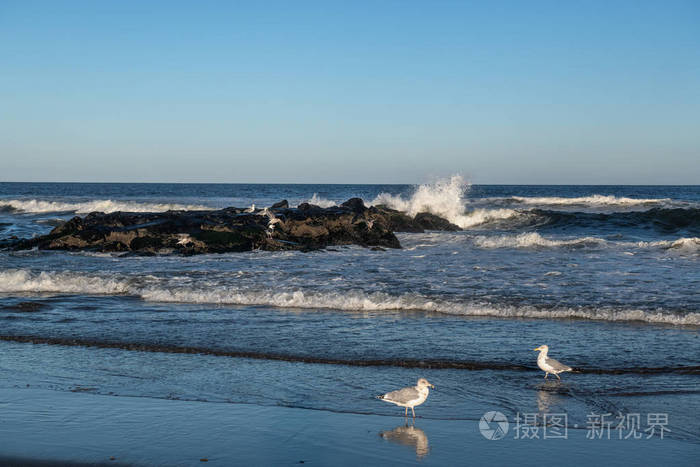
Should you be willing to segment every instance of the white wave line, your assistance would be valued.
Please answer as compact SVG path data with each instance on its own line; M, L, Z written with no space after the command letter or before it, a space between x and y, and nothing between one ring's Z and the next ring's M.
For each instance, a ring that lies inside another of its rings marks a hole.
M43 272L37 273L25 270L0 271L0 292L38 292L97 294L128 294L138 296L145 300L160 302L203 303L241 305L264 305L284 308L333 309L355 311L409 310L426 311L465 316L488 316L506 318L578 319L614 321L638 321L679 325L700 325L700 313L683 314L599 308L595 309L574 308L544 309L528 306L496 305L432 299L416 294L391 295L383 292L368 293L361 290L330 292L296 290L278 291L271 289L249 290L243 289L237 290L230 287L189 286L162 284L138 285L134 279L112 278L68 272Z
M212 208L200 205L191 205L171 203L145 203L133 201L122 201L105 199L103 200L94 200L82 202L63 202L33 199L29 200L0 200L0 207L8 207L21 212L30 213L65 212L73 212L81 214L98 211L107 213L119 211L134 212L162 212L170 210L207 210Z
M513 200L525 204L548 205L612 205L628 206L648 204L658 204L671 202L671 198L640 198L618 197L611 195L605 195L595 194L590 196L578 197L528 197L514 196L504 200Z

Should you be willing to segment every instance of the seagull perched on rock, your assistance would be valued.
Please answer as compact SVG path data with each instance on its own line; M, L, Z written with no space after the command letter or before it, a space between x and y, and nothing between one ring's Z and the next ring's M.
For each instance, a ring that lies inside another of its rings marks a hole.
M261 214L268 217L269 220L268 225L268 231L267 233L269 238L272 238L272 235L277 224L282 222L281 219L277 218L273 212L271 212L267 207L263 209Z
M255 204L253 203L250 208L249 208L244 212L251 213L255 212Z
M186 246L187 244L192 242L192 239L189 234L178 234L179 239L177 243L179 245Z
M434 385L430 383L424 378L420 378L417 382L416 386L404 388L381 395L377 396L378 399L395 404L395 405L405 407L405 415L407 418L407 410L410 406L414 419L415 415L414 407L423 403L427 398L429 394L429 388L435 389Z
M532 350L540 352L537 359L537 366L546 373L544 378L546 379L549 373L554 374L560 381L559 373L568 371L572 371L572 368L563 364L556 360L548 357L548 351L549 349L547 345L542 345Z

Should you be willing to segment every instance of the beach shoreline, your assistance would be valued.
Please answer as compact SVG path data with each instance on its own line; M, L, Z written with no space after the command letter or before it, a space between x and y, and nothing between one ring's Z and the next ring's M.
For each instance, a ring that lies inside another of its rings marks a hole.
M283 407L157 399L140 397L122 397L21 388L2 388L0 392L1 438L0 461L5 465L61 465L211 465L385 465L396 464L451 465L483 464L496 465L535 465L563 459L576 465L603 463L610 465L660 464L667 465L690 465L700 454L700 444L666 438L629 440L586 439L586 430L568 430L567 439L515 439L512 432L502 439L488 440L479 432L479 420L438 420L419 417L414 422L401 416L367 415Z
M223 465L404 465L532 465L550 463L636 465L686 465L695 462L700 444L700 393L697 386L700 301L697 291L700 236L700 191L697 187L465 186L456 178L420 186L350 185L142 185L0 184L0 238L33 238L88 212L155 212L202 207L214 211L232 205L270 208L283 197L291 206L332 206L355 197L367 206L383 204L413 215L427 210L440 214L465 230L397 234L403 248L378 252L357 245L311 251L260 251L191 255L142 255L36 250L0 253L0 465L200 465L205 462ZM404 424L403 409L373 398L414 383L424 377L437 387L416 410L416 424ZM545 380L532 349L543 344L574 372ZM480 420L490 413L511 424L503 439L489 441L480 432ZM611 439L587 439L589 419L604 416L613 424ZM555 415L567 431L565 439L542 438ZM517 439L520 428L541 431L538 439ZM667 430L663 439L645 431L656 425Z

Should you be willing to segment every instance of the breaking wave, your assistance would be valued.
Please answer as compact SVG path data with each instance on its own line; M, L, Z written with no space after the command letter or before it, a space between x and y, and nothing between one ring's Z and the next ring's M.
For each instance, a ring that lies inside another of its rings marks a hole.
M606 240L594 237L587 237L562 240L558 240L548 239L535 232L529 232L516 235L484 236L473 237L473 241L476 246L483 248L519 248L542 247L572 247L601 246L607 244Z
M549 248L566 247L573 248L615 246L627 248L655 248L675 251L681 253L700 253L700 238L695 237L689 238L680 238L676 240L664 240L647 242L643 241L637 242L616 242L596 237L587 237L564 239L552 239L544 237L534 231L515 235L477 236L472 238L473 244L480 248L494 249L501 248L533 248L540 247Z
M332 207L338 204L334 201L321 197L315 192L312 197L304 202L324 208Z
M386 193L380 193L369 205L384 205L392 209L404 212L410 216L414 216L422 212L428 212L442 217L462 228L467 228L497 220L506 219L516 215L517 211L509 209L476 209L469 211L465 210L466 201L464 195L469 188L469 184L460 176L456 175L448 179L439 180L431 184L425 184L418 186L414 193L407 199L403 197Z
M28 200L0 200L0 211L6 211L30 213L71 212L82 214L96 211L108 213L119 211L132 212L164 212L170 210L207 210L212 208L200 205L187 205L171 203L142 203L130 201L100 200L94 200L82 202L62 202L32 199Z
M129 287L127 282L116 278L104 278L99 276L87 275L69 272L44 272L36 273L25 270L11 270L7 271L0 271L0 292L35 292L42 293L46 292L63 293L106 294L120 294L129 293Z
M642 248L655 247L686 253L700 253L700 238L696 237L690 238L682 238L672 241L668 240L648 242L637 242L635 245Z
M0 271L0 292L41 292L96 294L126 294L138 296L147 301L244 305L262 305L286 308L331 309L354 311L424 311L466 316L477 316L509 318L574 319L616 321L638 321L677 325L700 325L700 313L674 313L633 309L595 308L540 308L532 306L518 306L432 299L423 295L411 293L393 295L382 292L367 293L361 290L325 291L257 289L236 289L230 286L201 287L157 281L144 284L136 278L113 278L67 272L33 272L25 270Z
M513 196L505 200L522 204L546 206L570 206L574 205L583 206L631 206L665 204L671 202L671 198L647 198L649 199L639 198L620 197L609 195L603 195L595 194L590 196L580 197L527 197Z

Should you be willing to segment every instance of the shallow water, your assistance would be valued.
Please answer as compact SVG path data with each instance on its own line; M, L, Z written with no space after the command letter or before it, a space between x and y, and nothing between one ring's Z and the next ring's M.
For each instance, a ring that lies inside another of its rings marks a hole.
M358 247L340 247L314 252L255 252L227 255L126 257L107 254L30 251L0 253L1 386L87 391L100 394L289 406L340 412L392 414L402 410L373 399L373 395L413 383L421 375L439 387L416 412L425 418L478 420L486 410L500 410L512 419L519 413L568 412L568 425L584 426L590 413L668 413L672 438L700 443L700 379L700 187L474 186L464 191L459 179L424 186L44 184L0 184L0 237L42 235L62 221L92 210L158 210L267 205L286 197L293 205L307 200L326 205L359 195L369 204L383 203L412 212L431 210L466 228L462 233L398 234L403 250L373 251ZM553 355L578 371L562 375L563 382L542 380L532 348L547 342Z
M588 439L583 430L570 430L565 439L516 439L513 435L496 441L482 438L473 421L422 419L410 422L401 417L344 413L242 404L207 403L134 397L114 397L33 389L16 390L0 388L0 407L4 414L0 430L4 447L0 460L3 465L56 465L57 459L65 462L57 465L139 465L189 466L202 465L203 460L209 465L358 465L511 465L516 458L519 466L541 466L555 459L566 459L571 465L692 465L698 454L700 446L667 438L635 439ZM7 460L27 459L26 452L31 452L34 462L11 464Z

